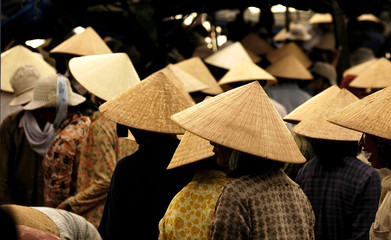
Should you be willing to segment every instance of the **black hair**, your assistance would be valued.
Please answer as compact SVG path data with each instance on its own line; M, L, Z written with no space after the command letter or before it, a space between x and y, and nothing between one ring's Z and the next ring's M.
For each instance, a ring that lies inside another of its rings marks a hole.
M241 152L241 154L238 160L237 166L235 170L228 175L231 177L237 177L243 175L254 173L260 173L270 169L280 169L284 167L284 163L282 162L267 159L250 154Z

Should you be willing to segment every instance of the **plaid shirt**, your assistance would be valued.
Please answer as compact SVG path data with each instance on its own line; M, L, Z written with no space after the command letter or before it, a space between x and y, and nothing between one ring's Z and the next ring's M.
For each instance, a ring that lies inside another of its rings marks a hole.
M370 166L365 164L356 158L350 157L345 157L339 166L331 170L327 170L323 167L319 157L314 157L299 170L296 180L308 197L312 205L315 215L316 220L315 227L315 233L316 239L368 239L370 226L375 217L381 192L380 177L377 171Z

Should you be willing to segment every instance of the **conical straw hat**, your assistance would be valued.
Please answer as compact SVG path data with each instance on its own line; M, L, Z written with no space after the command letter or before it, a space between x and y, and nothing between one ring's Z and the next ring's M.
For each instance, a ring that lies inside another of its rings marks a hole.
M187 131L186 131L175 152L167 169L170 169L185 165L199 161L215 155L213 151L213 147L208 140L202 138Z
M312 65L312 62L306 55L297 45L296 43L292 42L285 44L281 47L267 54L266 57L271 63L274 63L286 56L291 54L293 55L307 68Z
M314 79L313 78L312 74L310 73L294 55L291 54L284 57L267 67L266 70L267 71L271 74L276 77L291 79L310 80Z
M323 98L323 104L319 104L319 109L312 114L306 116L300 123L293 127L293 132L299 135L311 138L331 140L338 141L358 141L361 137L362 133L339 126L331 123L326 120L329 116L333 115L336 111L340 110L350 104L358 101L358 98L346 89L340 89L337 94L335 94L330 98Z
M205 84L190 74L173 64L169 64L167 67L173 72L182 83L185 91L190 92L188 93L193 92L200 91L208 88L208 85Z
M326 23L332 23L333 19L331 14L329 13L316 13L309 19L309 23L313 24Z
M369 60L351 67L347 69L343 72L343 75L344 77L348 75L356 75L356 76L360 74L364 71L368 69L367 68L378 60L379 59L373 59Z
M391 86L374 93L356 102L337 112L332 116L328 118L329 121L335 124L351 129L391 140Z
M139 83L118 95L100 106L99 109L104 116L118 123L134 128L153 132L177 134L184 133L184 129L171 120L170 116L187 108L193 105L187 98L183 96L181 91L170 81L163 72L159 71L154 73Z
M384 57L379 59L375 62L367 67L367 69L363 71L351 82L350 82L349 86L359 88L383 88L391 86L391 62Z
M186 97L188 100L194 104L195 104L195 102L193 98L191 96L185 89L184 83L179 79L172 69L168 66L166 66L166 67L160 70L159 71L163 72L168 79L181 91L182 95Z
M208 86L208 88L201 91L208 94L215 95L222 93L223 91L207 67L199 57L194 57L189 59L188 59L175 64L174 65L178 67L196 78Z
M308 116L313 114L323 108L321 105L325 103L324 99L325 100L332 98L338 93L340 89L337 85L333 85L321 92L316 95L299 106L287 115L283 117L283 120L292 123L296 124L304 119Z
M265 40L257 35L253 33L250 33L244 37L241 41L242 46L246 49L252 52L257 55L261 55L266 54L274 50L274 48Z
M220 79L219 84L221 85L234 82L248 81L259 80L266 80L269 84L276 83L278 83L277 82L276 78L267 72L257 65L250 61L243 59L239 62L232 68Z
M247 49L245 49L247 53L250 57L252 61L252 62L257 63L258 63L263 59L257 55L249 50Z
M286 28L282 28L273 38L274 41L279 42L284 42L286 40L286 36L287 30Z
M377 23L381 23L381 20L379 18L372 14L363 14L357 17L358 22L359 21L368 21Z
M102 54L107 54L112 53L111 49L109 48L103 40L96 32L92 27L87 27L84 32L74 35L63 42L54 48L49 52L52 54L69 54L79 56L95 55Z
M253 82L226 92L198 104L173 115L172 119L188 131L212 142L234 149L257 156L277 161L293 163L303 163L305 160L297 146L290 132L276 110L266 94L258 82Z
M72 74L79 83L90 92L101 99L109 100L123 91L136 84L141 81L132 63L127 54L123 53L113 53L109 54L95 55L72 58L69 63L69 68Z
M240 42L236 42L219 50L215 53L205 59L205 62L211 65L229 70L230 69L238 63L243 58L249 61L252 61L250 57Z
M10 79L19 68L26 65L31 65L38 69L41 75L45 76L51 74L56 74L56 70L41 58L36 55L31 51L22 45L18 45L14 47L1 54L1 90L8 92L14 92L10 83Z

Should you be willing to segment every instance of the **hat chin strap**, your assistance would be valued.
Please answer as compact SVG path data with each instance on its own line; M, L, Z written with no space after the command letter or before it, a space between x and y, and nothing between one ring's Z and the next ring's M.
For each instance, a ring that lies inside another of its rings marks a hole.
M57 81L56 108L56 116L53 125L54 128L57 132L58 129L65 120L67 116L68 104L68 97L66 79L64 76L59 74L58 77Z

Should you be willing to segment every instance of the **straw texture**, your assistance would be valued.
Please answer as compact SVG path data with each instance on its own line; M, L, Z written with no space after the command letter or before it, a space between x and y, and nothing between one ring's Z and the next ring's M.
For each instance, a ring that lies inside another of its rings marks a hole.
M328 118L329 121L335 124L351 129L365 133L370 134L391 140L391 87L387 87L364 98L356 102L337 112L332 116Z
M334 85L330 87L319 93L299 106L283 118L283 120L295 124L301 121L308 116L309 116L315 113L320 109L325 108L321 105L325 103L325 100L333 98L338 92L339 94L339 87Z
M205 62L211 65L225 69L229 70L230 69L238 63L243 58L249 61L252 61L250 57L240 42L235 42L226 47L222 48L215 53L205 59Z
M309 23L313 24L326 23L332 23L333 19L331 14L329 13L316 13L309 19Z
M164 73L167 78L180 90L181 94L187 98L188 100L194 104L195 104L195 102L193 98L191 96L186 90L184 84L177 76L172 69L168 66L166 66L166 67L160 70L159 71Z
M292 129L296 134L311 138L331 140L338 141L358 141L361 137L362 133L339 126L331 123L326 120L329 116L333 115L336 111L340 110L345 107L355 102L359 99L346 89L340 89L337 94L335 94L329 98L323 98L323 104L319 103L319 108L313 113L308 115L298 124Z
M261 157L282 162L299 163L305 162L305 159L300 152L290 132L265 93L260 84L256 81L221 94L210 99L204 101L192 107L173 115L172 119L188 131L212 142L240 151Z
M33 91L37 81L40 77L40 73L39 73L38 69L31 65L24 65L17 70L10 80L11 85L14 91L14 96L12 100L8 105L13 106L21 105L27 103L32 100L33 96Z
M366 61L364 62L351 67L344 71L343 74L344 77L348 75L358 75L362 73L363 71L367 70L367 68L378 60L379 59L372 59L368 61Z
M252 62L244 59L243 59L239 62L232 68L220 79L219 83L220 85L235 82L247 81L260 80L266 80L268 84L278 83L277 82L276 78L269 73L264 70L260 67Z
M69 63L69 68L72 74L79 83L90 92L102 99L109 100L123 91L136 84L141 81L132 63L127 54L123 53L114 53L112 54L105 54L72 58Z
M291 54L293 55L307 68L312 65L312 62L306 55L297 45L296 43L292 42L285 44L281 47L267 54L266 57L271 63L274 63L278 61L284 57Z
M313 78L312 74L307 70L305 66L303 66L301 62L293 55L289 54L272 64L268 67L266 69L269 73L276 77L291 79L310 80L314 79Z
M187 131L186 131L175 152L170 163L166 169L170 169L185 165L196 162L215 155L213 151L213 147L209 141L202 138Z
M380 58L371 64L364 70L351 82L350 82L349 86L359 88L383 88L391 86L391 62L385 58Z
M242 46L246 49L252 52L257 55L261 55L266 54L274 50L274 48L265 40L257 35L253 33L250 33L244 37L241 41Z
M1 54L1 90L4 91L13 93L14 91L9 81L16 71L16 70L25 65L31 65L37 68L41 75L55 74L56 70L41 58L36 55L31 51L22 45L18 45Z
M63 42L54 48L49 52L52 54L69 54L78 56L82 56L102 54L107 54L112 53L111 49L109 48L103 40L96 32L92 27L87 27L84 32L74 35Z
M173 64L169 64L167 67L172 71L181 82L185 91L189 92L194 92L204 90L208 88L208 86L190 74Z
M99 109L104 116L116 122L130 127L154 132L178 134L185 133L183 129L170 119L170 116L193 105L172 82L164 73L158 71L134 86L123 92L100 106Z
M199 57L194 57L189 59L188 59L175 64L178 67L196 78L208 86L208 88L201 91L207 94L216 95L222 93L223 91L207 67Z

